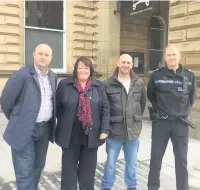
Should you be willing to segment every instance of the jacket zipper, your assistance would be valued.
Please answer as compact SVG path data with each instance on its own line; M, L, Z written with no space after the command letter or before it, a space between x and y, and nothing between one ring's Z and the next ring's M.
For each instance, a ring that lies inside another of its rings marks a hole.
M174 82L173 86L173 90L177 90L176 89L175 77L176 75L174 71L173 76L173 80ZM172 111L172 115L174 116L173 109Z
M125 111L124 115L125 113L125 117L123 118L125 118L124 123L127 137L128 139L128 130L127 121L126 116L127 118L126 113L127 109L126 111L127 107L128 97L128 95L124 86L122 84L123 88L124 92L125 90L126 98L125 109L124 113Z

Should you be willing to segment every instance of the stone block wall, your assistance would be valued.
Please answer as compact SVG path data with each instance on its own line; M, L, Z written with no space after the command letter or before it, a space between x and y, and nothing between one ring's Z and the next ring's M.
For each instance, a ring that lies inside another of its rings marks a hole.
M194 106L194 110L199 111L200 111L200 86L199 82L200 78L200 2L196 1L182 1L174 0L176 1L171 1L170 7L169 24L169 43L176 44L176 46L180 49L182 54L182 58L181 63L186 67L192 70L197 78L197 83L198 87L197 92L197 99Z
M12 1L6 0L1 0L0 3L0 94L4 85L7 80L8 75L10 74L21 67L24 57L24 49L23 45L24 35L23 29L24 21L24 14L23 12L24 2L19 0Z
M71 73L73 69L73 65L76 59L81 56L87 56L91 58L95 66L95 70L100 74L102 79L108 77L113 70L115 66L115 60L118 55L119 57L120 31L120 27L119 17L116 17L113 13L116 6L116 2L112 1L68 1L67 4L68 9L67 18L71 22L67 24L67 51L66 53L68 57L67 60L67 73Z

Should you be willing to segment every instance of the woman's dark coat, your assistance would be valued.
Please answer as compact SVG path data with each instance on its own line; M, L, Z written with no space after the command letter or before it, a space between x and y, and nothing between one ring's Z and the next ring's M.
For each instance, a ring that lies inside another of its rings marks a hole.
M59 84L56 94L57 112L57 120L58 118L56 132L55 141L60 147L65 148L69 148L70 141L72 129L74 121L77 116L77 110L79 98L79 94L78 89L76 85L72 79L63 79ZM88 91L87 95L91 100L92 112L93 126L89 128L88 137L88 148L93 148L101 145L105 142L99 139L102 132L107 133L108 135L110 128L109 124L110 118L110 111L109 104L106 93L103 86L102 82L92 79L92 86Z

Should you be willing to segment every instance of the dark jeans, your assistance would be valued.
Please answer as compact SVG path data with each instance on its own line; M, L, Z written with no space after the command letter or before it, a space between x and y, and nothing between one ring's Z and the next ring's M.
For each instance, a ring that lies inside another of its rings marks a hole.
M152 138L151 153L150 170L148 178L148 190L158 190L160 186L160 173L162 161L168 142L171 137L175 159L176 182L176 184L177 190L189 190L188 181L187 159L188 145L188 126L179 121L160 120L152 123Z
M44 126L40 126L36 125L34 130L33 132L32 139L30 140L22 151L18 151L12 148L11 150L12 152L12 157L15 173L18 190L37 190L40 177L45 165L46 160L46 156L49 142L49 125L47 122Z
M61 186L61 190L77 190L77 179L78 181L80 190L94 190L94 180L97 161L97 152L98 148L88 148L82 145L73 145L69 148L63 149L62 156L62 169Z

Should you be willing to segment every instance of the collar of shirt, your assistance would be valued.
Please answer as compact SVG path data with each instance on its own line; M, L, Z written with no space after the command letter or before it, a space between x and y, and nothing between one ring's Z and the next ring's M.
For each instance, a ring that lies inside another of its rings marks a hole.
M170 76L174 76L174 74L177 75L182 76L182 72L183 68L181 64L179 64L179 66L176 71L177 72L175 72L167 67L167 65L165 65L165 75Z
M129 78L125 80L121 80L119 76L118 77L119 82L123 85L128 95L129 91L130 85L131 80L129 76Z
M46 76L48 73L48 69L47 69L44 74L34 63L34 65L35 69L37 74L40 76Z
M129 76L129 78L125 80L121 80L119 76L117 77L119 78L117 78L119 82L123 83L121 84L126 83L130 83L131 79Z

